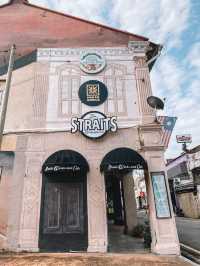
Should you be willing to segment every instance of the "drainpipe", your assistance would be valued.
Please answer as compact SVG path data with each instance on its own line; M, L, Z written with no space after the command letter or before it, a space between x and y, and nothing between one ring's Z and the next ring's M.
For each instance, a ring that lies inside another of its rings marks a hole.
M5 122L7 109L9 94L11 81L13 68L14 64L14 60L15 50L16 48L14 44L13 44L11 48L10 53L8 69L7 74L6 81L3 98L2 105L2 107L0 117L0 147L1 147L3 135L3 133Z

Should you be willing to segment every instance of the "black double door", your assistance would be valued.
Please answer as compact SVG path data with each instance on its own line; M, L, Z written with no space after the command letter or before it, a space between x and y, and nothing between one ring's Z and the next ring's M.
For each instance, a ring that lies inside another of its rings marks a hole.
M83 180L76 180L76 182L71 181L63 182L61 179L60 182L55 182L54 180L46 178L44 184L41 211L40 233L40 237L39 244L40 250L49 251L79 251L86 250L88 245L87 226L87 209L86 186L86 182Z

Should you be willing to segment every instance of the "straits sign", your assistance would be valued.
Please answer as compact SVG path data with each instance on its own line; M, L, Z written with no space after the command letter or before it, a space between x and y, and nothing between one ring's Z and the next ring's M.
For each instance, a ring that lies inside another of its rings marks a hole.
M81 117L82 118L73 117L71 121L71 131L72 133L76 133L78 131L82 133L85 136L92 139L96 139L101 137L105 135L108 132L116 132L117 130L117 119L115 116L111 117L106 117L103 113L96 111L90 111L92 112L88 112Z

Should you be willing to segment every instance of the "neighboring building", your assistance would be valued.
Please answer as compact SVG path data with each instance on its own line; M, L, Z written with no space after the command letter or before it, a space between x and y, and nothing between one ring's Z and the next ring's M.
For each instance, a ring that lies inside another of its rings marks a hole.
M16 60L13 72L5 124L1 143L0 164L1 168L0 197L0 247L16 251L76 251L103 252L107 251L110 220L120 226L124 226L126 232L130 233L136 224L136 209L133 176L133 169L142 169L145 177L147 191L152 240L151 251L158 254L179 254L180 252L175 222L170 201L168 185L166 181L164 156L165 148L161 143L162 127L156 120L154 111L147 103L147 97L152 95L149 71L153 65L160 46L151 42L147 38L35 6L25 1L11 1L0 8L1 50L7 49L14 43L16 47ZM6 75L6 68L2 59L0 71L3 88Z
M200 218L200 193L199 189L200 181L199 177L200 171L200 145L192 149L187 150L178 157L168 161L166 166L169 183L174 211L179 215L183 215L187 217L196 218Z
M196 186L197 194L200 201L200 144L189 151L190 154L188 164L188 168L190 172L193 177L194 185Z

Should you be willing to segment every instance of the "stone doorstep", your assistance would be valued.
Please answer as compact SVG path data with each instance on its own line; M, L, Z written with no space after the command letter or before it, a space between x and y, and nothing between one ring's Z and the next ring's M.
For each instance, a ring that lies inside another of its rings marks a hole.
M17 253L6 254L0 253L0 265L10 266L19 265L27 266L28 265L34 266L43 265L55 265L86 266L96 266L94 265L103 266L150 266L186 266L191 266L192 264L184 260L180 257L176 256L165 256L150 254L127 254L105 253L26 253Z

